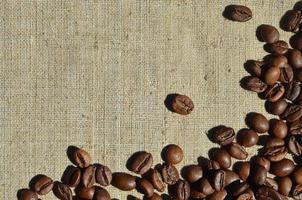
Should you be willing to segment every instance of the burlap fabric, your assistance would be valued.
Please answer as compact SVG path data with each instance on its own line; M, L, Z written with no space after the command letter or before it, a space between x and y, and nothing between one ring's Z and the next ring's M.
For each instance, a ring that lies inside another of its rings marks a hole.
M113 171L126 171L125 164L129 155L139 149L153 152L155 164L161 162L160 151L163 146L169 143L176 143L184 148L185 158L181 165L196 163L199 156L207 156L208 149L214 146L208 139L206 133L212 127L221 124L230 126L237 130L245 127L244 118L249 111L264 112L263 102L255 94L244 91L239 85L239 81L246 73L243 67L245 60L262 58L265 54L260 43L255 36L255 28L264 22L279 27L279 20L285 11L292 8L297 0L194 0L164 0L158 1L136 0L113 0L109 1L87 0L1 0L0 4L0 42L1 52L0 95L0 199L15 199L17 190L28 186L28 182L34 175L42 173L59 180L66 166L70 163L66 156L66 148L70 145L76 145L84 148L91 153L94 161L110 166ZM164 101L167 94L175 92L185 94L192 98L196 107L194 112L188 116L182 116L172 113L165 108ZM223 8L232 2L249 6L254 11L254 19L246 23L236 23L225 20L222 16ZM122 200L126 199L127 193L109 187L112 197ZM290 34L280 31L282 39L288 40ZM51 194L42 199L56 199ZM256 152L255 148L248 152Z

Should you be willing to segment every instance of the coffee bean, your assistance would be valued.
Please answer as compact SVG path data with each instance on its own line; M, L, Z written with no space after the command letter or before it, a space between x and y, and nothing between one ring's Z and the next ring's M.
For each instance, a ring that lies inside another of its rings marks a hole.
M196 186L195 185L191 185L190 190L190 197L194 199L203 199L207 196L209 195L206 195L203 193L197 190Z
M293 81L294 75L294 73L292 67L290 65L286 65L286 67L281 67L280 70L280 74L279 81L283 83L289 83L289 82Z
M173 185L178 181L180 177L179 178L179 173L177 169L172 165L165 164L163 165L162 165L161 169L161 173L163 181L169 185Z
M239 143L245 147L251 147L257 144L259 139L258 133L250 129L244 129L239 132L238 131L237 137L238 143Z
M78 188L76 191L77 196L83 199L88 200L92 200L95 194L96 187L94 185L93 187L85 188L87 187Z
M38 195L33 191L28 189L24 189L20 192L19 197L18 199L21 200L38 200Z
M85 168L89 166L91 163L91 157L85 150L81 149L76 149L73 154L73 158L74 164L81 168Z
M267 171L264 167L259 165L255 165L255 167L254 165L251 171L251 177L254 184L258 185L262 185L264 184L267 177Z
M182 173L183 178L190 183L193 183L197 181L201 178L202 178L203 174L203 171L201 166L197 165L190 165L183 168Z
M230 185L230 192L234 198L235 197L238 196L243 193L249 188L249 184L245 182L236 181Z
M111 199L110 195L107 190L98 186L95 186L95 191L93 199L96 200L111 200Z
M225 186L225 180L226 176L225 175L225 171L221 170L215 170L210 176L210 182L214 190L218 191L222 190Z
M279 55L284 54L286 54L289 48L288 43L282 40L279 40L275 42L270 44L266 44L264 48L270 53Z
M302 168L301 167L297 167L294 171L292 175L293 179L294 179L295 183L300 184L302 184Z
M275 190L273 188L265 186L258 188L255 194L256 199L259 200L284 200L284 197Z
M209 200L224 200L227 195L227 193L225 189L224 189L220 191L216 191L210 195L205 199Z
M224 169L229 168L231 165L231 157L230 155L226 150L222 149L214 149L212 157L212 159L218 162L220 167Z
M239 22L245 22L251 19L252 17L252 11L248 7L241 5L229 5L231 6L227 6L224 12L225 16L226 17L230 20L236 21Z
M188 182L183 180L179 180L173 187L173 195L171 195L175 197L175 199L180 200L186 200L190 198L190 186Z
M273 178L267 177L265 181L264 185L272 188L277 191L278 191L278 184L277 183Z
M83 170L82 179L82 185L85 187L92 187L96 181L95 182L95 177L96 167L92 165L89 166Z
M112 173L110 169L106 166L97 164L96 167L96 172L95 174L96 182L103 186L107 186L110 185L110 184L112 180Z
M278 67L273 66L271 67L270 67L264 71L263 78L264 82L269 85L273 85L279 80L280 74L280 68Z
M194 107L193 101L187 96L183 95L176 94L172 102L172 107L173 111L179 114L183 115L187 115L191 113L193 111Z
M302 122L299 118L299 120L297 120L289 124L289 131L291 135L302 135Z
M129 191L133 190L136 186L136 177L133 176L129 174L121 172L117 172L112 174L112 180L111 184L115 187L123 191Z
M301 89L300 83L293 81L285 85L285 98L290 101L294 101L299 96Z
M162 155L162 159L167 163L173 165L180 163L183 159L184 155L183 151L179 146L174 144L171 144L167 146L163 149Z
M154 192L153 196L148 198L149 197L147 197L143 199L150 200L163 200L163 199L159 194L155 193Z
M301 82L302 80L302 68L298 68L300 69L296 69L295 72L294 76L295 80Z
M270 25L264 24L262 25L260 25L257 29L257 36L259 41L269 43L273 43L279 40L279 34L278 30L274 27Z
M218 162L214 160L209 160L207 163L205 170L204 168L205 171L214 170L220 169L220 166Z
M288 177L282 177L277 179L278 189L279 193L285 196L288 196L291 190L292 186L292 180Z
M244 77L241 81L241 85L244 89L258 93L260 93L264 92L267 88L268 87L266 83L265 83L257 77L248 76Z
M70 188L66 185L62 183L56 181L55 183L54 181L53 192L53 193L58 199L63 200L70 200L74 199L72 197L72 192Z
M215 191L211 185L208 179L204 177L200 179L197 183L197 187L199 192L201 192L204 196L204 197L209 195L213 193Z
M269 66L273 66L281 68L287 67L289 66L288 64L288 60L286 56L282 55L270 55L268 59L268 62Z
M301 200L302 198L302 185L297 185L293 187L292 194L294 199L297 200Z
M138 174L145 174L151 167L153 163L153 158L151 154L147 152L143 151L139 152L138 152L132 155L129 159L130 166L130 170Z
M288 56L289 64L294 68L301 68L302 66L302 55L300 51L296 49L293 49L289 51Z
M45 195L47 194L52 190L53 186L53 180L50 178L44 175L37 175L39 176L35 176L37 177L32 179L37 179L33 181L33 184L32 189L40 195Z
M285 93L285 89L283 85L279 83L277 83L273 85L268 87L264 92L264 95L265 99L266 99L271 102L275 102L279 100L284 94Z
M254 60L250 60L245 63L245 67L248 72L253 76L256 77L260 77L262 73L262 68L265 64L265 62L264 61Z
M281 160L276 162L272 162L271 165L271 173L279 177L284 177L290 175L293 171L295 166L293 162L293 161L285 158Z
M236 199L237 200L253 200L254 199L252 194L245 192L244 193L239 195Z
M71 165L69 165L65 170L62 176L61 180L62 182L70 187L77 187L79 185L81 178L81 170L78 168Z
M146 197L150 197L153 196L154 192L154 188L153 186L148 180L144 179L139 179L137 182L137 184L138 190L142 192Z
M162 179L160 174L157 170L153 169L150 169L148 179L152 184L155 189L160 192L163 192L165 189L165 185Z
M302 117L302 106L298 105L289 105L286 109L286 110L279 116L283 119L287 120L289 122L293 122L297 120Z
M220 145L226 145L231 144L235 137L235 133L233 128L224 126L219 126L221 127L217 127L217 129L213 131L211 137L212 141Z
M246 181L250 173L250 169L251 167L249 162L239 162L234 165L236 166L234 170L243 181Z
M301 11L291 10L286 13L285 18L283 21L282 26L283 27L285 31L297 32L299 31L299 27L302 19L301 15Z
M286 123L284 121L276 119L271 119L270 122L270 126L269 133L278 138L283 139L287 136L288 132L288 128Z
M302 136L298 135L294 135L290 137L287 144L288 149L290 152L291 153L297 156L300 156L302 153Z
M252 113L248 115L246 121L248 126L253 130L259 133L264 133L268 131L269 129L269 122L266 117L259 113Z
M292 47L295 49L297 49L301 51L302 49L302 35L299 33L295 34L295 35L291 37L292 42L293 40L292 44Z
M226 147L227 150L231 157L235 158L239 160L245 160L248 156L248 154L244 148L245 147L243 147L237 143L233 143L227 146Z
M225 186L227 186L231 184L231 183L240 179L238 175L239 174L237 174L234 172L230 170L226 169L222 171L226 172L225 173Z
M265 106L267 112L274 115L280 115L284 112L288 105L288 104L285 99L280 99L275 102L266 101Z
M274 162L282 160L286 155L287 152L286 149L284 140L274 137L272 137L267 139L266 144L263 150L263 155L269 160Z
M271 162L267 159L264 157L260 156L256 156L256 158L255 156L253 162L258 165L262 166L268 171L270 171Z

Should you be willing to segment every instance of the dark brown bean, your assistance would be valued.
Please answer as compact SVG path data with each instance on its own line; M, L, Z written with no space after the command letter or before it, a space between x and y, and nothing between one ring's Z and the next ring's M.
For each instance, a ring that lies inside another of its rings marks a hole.
M285 93L285 89L283 85L279 83L277 83L273 85L268 87L264 92L264 96L267 100L271 102L275 102L279 100L284 94Z
M137 186L139 191L140 191L147 197L152 197L154 193L154 188L152 184L146 179L139 179L137 182Z
M151 167L153 163L153 158L151 154L147 152L143 151L133 154L129 159L130 165L130 170L138 174L145 174Z
M268 43L265 47L265 49L270 53L275 54L279 55L277 54L286 54L289 48L288 43L282 40L279 40L273 43L269 44Z
M241 85L244 89L258 93L260 93L264 92L267 88L268 87L266 83L265 83L257 77L247 76L248 77L244 77L241 81Z
M208 179L204 177L200 179L197 183L197 187L198 191L202 193L204 197L209 195L213 193L215 191L211 185Z
M53 192L54 194L58 199L63 200L72 200L72 192L70 188L66 185L62 183L56 181L55 183L54 181Z
M289 83L289 82L293 81L294 75L294 73L292 67L290 65L286 65L286 67L280 67L280 74L279 81L283 83Z
M278 186L278 190L280 193L281 194L285 196L288 196L291 190L292 186L292 180L288 177L282 177L277 179Z
M34 191L27 189L25 189L21 191L19 196L19 200L38 200L38 196Z
M71 165L69 165L65 170L62 176L61 180L62 182L70 187L77 187L79 185L81 178L81 170L78 168Z
M224 169L229 168L231 165L231 157L227 151L223 149L215 149L212 156L212 159L218 162L220 167Z
M211 170L215 170L220 169L220 166L218 162L214 160L210 160L206 163L208 164L206 165L204 170L207 171Z
M88 200L92 200L95 194L96 187L94 185L93 187L85 188L87 187L78 188L76 191L77 196L83 199Z
M236 166L235 171L243 181L246 181L249 176L250 172L250 169L251 167L249 162L239 162L235 164L237 165Z
M235 158L239 160L245 160L248 156L248 154L244 148L245 147L243 147L237 143L233 143L227 146L226 147L227 150L231 157Z
M291 152L289 153L295 154L293 155L300 156L302 153L302 136L300 135L294 135L292 136L288 139L288 141L287 146L289 151Z
M254 199L252 194L248 193L249 192L245 192L241 194L237 197L236 196L236 200L253 200Z
M258 185L262 185L264 184L267 177L267 173L266 169L262 166L258 165L254 165L251 172L251 176L254 184Z
M271 137L267 139L265 147L263 150L263 155L269 160L274 162L282 160L286 155L287 152L286 149L284 140L275 137Z
M40 195L45 195L47 194L52 190L53 186L53 180L50 178L44 175L40 175L42 176L37 176L37 180L33 183L33 185L32 189Z
M262 25L260 25L257 29L257 36L259 41L269 43L273 43L279 40L279 34L278 30L274 27L270 25L264 24Z
M285 99L280 99L275 102L266 101L265 106L267 112L274 115L280 115L284 112L288 105L288 104Z
M95 177L96 167L92 165L90 165L90 166L86 168L83 170L82 179L82 185L85 187L92 187L95 183L96 182Z
M216 191L210 195L206 197L206 200L224 200L227 195L227 193L225 189L224 189L220 191Z
M296 49L292 49L294 50L290 50L288 54L288 57L289 63L292 67L298 69L296 68L301 68L302 66L302 55L300 51Z
M299 30L299 26L301 22L302 18L301 15L301 11L291 10L289 11L288 11L284 17L285 17L283 21L282 26L283 27L285 31L296 32L300 31Z
M96 167L96 172L95 174L96 182L103 186L107 186L110 185L110 184L112 180L112 173L110 169L106 166L97 164Z
M268 64L271 66L279 67L280 68L287 67L288 65L288 60L286 56L282 55L270 55L268 59Z
M284 197L275 190L273 188L265 186L258 188L255 194L256 199L259 200L284 200Z
M112 177L112 181L111 184L115 187L123 191L129 191L133 190L136 186L136 177L133 176L129 174L120 172L116 172L118 173L113 173Z
M271 162L267 159L265 157L258 156L254 157L254 160L253 160L255 164L262 166L268 171L270 171Z
M221 170L215 170L210 176L210 182L214 190L219 191L223 189L226 185L225 184L225 177L226 179L225 171Z
M247 116L247 120L246 121L248 126L253 130L259 133L264 133L268 131L269 129L269 122L265 116L259 113L252 113Z
M278 184L277 183L273 178L267 177L265 181L264 185L272 188L277 191L278 191Z
M237 174L234 172L230 170L226 169L224 170L225 174L225 186L227 186L233 182L240 179L238 175L239 174Z
M293 161L285 158L280 161L276 162L272 162L271 165L271 173L279 177L284 177L290 175L293 171L295 166L293 162Z
M299 96L301 89L300 83L293 81L285 85L285 98L290 101L294 101Z
M190 190L190 197L194 199L202 199L206 197L207 196L209 195L206 195L198 190L195 185L191 185Z
M286 109L286 110L279 116L283 119L287 120L289 122L293 122L297 120L302 117L302 106L298 105L289 105Z
M187 115L189 114L193 111L194 107L193 101L187 96L186 95L182 95L176 94L172 102L172 107L173 111L179 114L183 115Z
M296 81L302 82L302 69L300 68L298 69L296 69L295 72L294 77Z
M197 165L190 165L183 168L182 173L183 178L190 183L193 183L197 181L201 178L202 178L203 174L203 171L201 166Z
M226 17L230 20L240 22L245 22L251 19L252 17L252 13L251 9L245 6L241 5L229 5L231 6L227 6L224 12L225 16Z
M297 200L301 200L302 198L302 185L297 185L293 187L292 194L294 199Z
M270 67L266 70L264 71L263 78L264 82L269 85L273 85L279 80L280 74L280 68L278 67L272 66Z
M161 169L161 173L163 181L169 185L173 185L178 181L180 177L179 178L179 173L177 169L172 165L165 164L163 165L162 165Z
M284 121L276 119L271 119L270 122L270 128L269 133L278 138L283 139L287 136L288 132L288 128L286 123Z
M230 192L233 197L234 197L238 196L244 192L249 188L249 184L245 182L236 181L230 185Z
M295 183L300 184L302 184L302 168L301 167L297 167L294 171L292 175L293 179L295 182Z
M165 185L160 174L157 170L153 169L151 169L149 173L150 173L149 176L149 180L152 184L155 189L160 192L163 192L165 189Z
M238 143L239 143L245 147L251 147L257 144L259 139L258 133L250 129L244 129L239 132L238 131L237 137Z
M109 194L107 190L98 186L95 186L95 193L93 199L96 200L111 200L110 194Z
M190 197L190 185L187 181L181 180L179 180L175 185L173 189L174 189L172 197L173 196L176 198L174 199L181 200L188 200Z
M265 64L265 62L264 61L254 60L250 60L246 62L245 65L246 70L253 76L256 77L260 77L262 73L262 68Z
M183 151L179 146L174 144L171 144L167 146L163 149L162 155L162 159L167 163L173 165L180 163L183 159L184 155Z
M144 198L147 200L163 200L163 199L159 194L155 193L154 192L153 196L148 198L149 197Z
M76 149L74 152L73 157L74 165L75 163L78 167L83 168L85 168L89 166L91 163L91 155L90 157L89 153L82 149Z
M289 124L289 131L291 135L302 135L302 122L299 118L299 120L297 120Z
M221 126L217 128L218 129L214 131L211 136L213 142L214 142L220 145L226 145L231 144L235 137L235 133L233 128L224 126Z

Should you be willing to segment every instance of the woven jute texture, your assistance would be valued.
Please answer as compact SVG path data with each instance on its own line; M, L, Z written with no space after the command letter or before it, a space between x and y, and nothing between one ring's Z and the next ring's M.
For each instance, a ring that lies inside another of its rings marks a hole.
M93 0L0 0L0 7L0 148L0 199L12 200L16 198L17 189L27 187L30 180L35 174L45 174L58 181L69 162L65 151L70 144L85 148L93 156L93 161L108 165L114 171L127 171L125 164L128 157L135 151L146 150L153 154L155 164L161 162L160 153L163 146L170 143L177 143L184 149L185 159L179 166L196 163L199 156L206 156L209 149L214 146L208 139L206 133L212 127L222 124L233 127L236 131L245 127L244 119L246 114L252 111L265 113L264 102L255 95L242 89L239 85L240 80L246 73L242 64L248 59L260 59L266 54L255 36L255 30L258 25L265 23L279 27L279 20L286 10L291 9L297 1L293 0L150 0L113 0L109 1ZM195 111L186 117L167 111L164 102L167 94L176 92L190 96L195 104ZM253 19L245 23L237 23L226 20L221 16L225 6L232 3L247 5L254 11ZM122 200L126 199L127 193L108 187L112 197ZM280 30L281 38L287 41L290 35ZM42 199L55 199L52 193ZM256 153L256 148L247 151ZM136 192L131 193L140 196Z

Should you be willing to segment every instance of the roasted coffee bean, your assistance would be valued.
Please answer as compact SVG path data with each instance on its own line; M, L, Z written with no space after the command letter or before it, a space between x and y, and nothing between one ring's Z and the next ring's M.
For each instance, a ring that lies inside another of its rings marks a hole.
M292 49L294 50L290 50L288 56L289 63L292 67L298 69L296 68L301 68L302 66L302 55L300 51L296 49Z
M283 21L282 26L283 27L285 31L296 32L300 31L299 30L299 27L302 19L301 15L301 11L291 10L289 11L288 11L284 17L285 17Z
M278 67L273 66L271 67L270 67L264 71L263 78L264 82L269 85L273 85L279 80L280 74L280 68Z
M33 190L38 193L37 194L41 195L45 195L49 193L52 190L53 186L53 180L50 178L44 175L39 175L34 178L35 179L37 179L33 181L32 190Z
M236 200L253 200L254 199L252 194L251 194L247 192L242 193L244 194L240 194L237 198L236 196Z
M295 200L301 200L302 198L302 185L298 185L294 186L292 191L292 195Z
M226 179L225 171L221 170L217 170L213 172L210 176L210 181L212 186L214 190L218 191L222 190L225 186L225 177Z
M271 162L267 159L265 157L259 156L254 157L254 160L253 160L255 164L262 166L268 171L270 171Z
M206 200L224 200L227 195L227 193L225 189L224 189L220 191L216 191L210 195L206 197Z
M167 146L163 149L162 155L162 159L167 163L173 165L180 163L183 159L184 155L183 151L179 146L174 144L171 144Z
M190 183L193 183L197 181L201 178L202 178L203 174L203 171L201 166L197 165L190 165L183 168L182 173L183 178Z
M286 122L293 122L297 120L302 117L302 106L298 105L289 105L286 109L280 116L283 120L284 119L288 121Z
M110 169L106 166L97 164L96 167L96 171L95 176L96 182L103 186L107 186L110 185L110 184L112 180L112 173Z
M62 176L61 181L65 184L71 187L77 187L79 185L81 178L81 170L78 168L71 165L69 165L65 170Z
M95 193L93 199L96 200L111 200L110 194L109 194L107 190L98 186L95 186Z
M19 195L19 200L38 200L38 196L34 191L27 189L25 189L21 191Z
M257 77L248 76L244 77L241 81L241 85L244 89L258 93L260 93L264 92L267 88L268 87L266 83L265 83Z
M145 174L151 167L153 163L153 158L151 154L147 152L143 151L139 152L137 152L130 157L128 161L130 164L130 170L138 174Z
M216 129L218 130L213 131L212 136L211 134L212 141L220 145L226 145L231 144L235 137L235 133L233 128L224 126L221 126Z
M271 66L279 67L280 68L287 67L288 65L288 60L286 56L282 55L270 55L268 59L268 64Z
M117 172L112 174L112 180L111 184L115 187L123 191L129 191L133 190L136 186L136 177L133 176L129 174L120 172Z
M96 187L94 185L93 187L85 188L87 187L78 188L76 191L77 196L83 199L88 200L92 200L95 194Z
M238 143L239 143L245 147L251 147L257 144L259 139L258 133L250 129L244 129L239 132L238 131L237 137Z
M296 81L302 82L302 69L300 68L298 69L296 69L295 72L294 77Z
M265 157L269 160L274 162L282 160L286 155L287 152L286 149L284 140L274 137L272 137L267 139L266 144L263 150L263 153Z
M82 149L76 149L74 152L73 156L73 160L74 164L81 168L85 168L89 166L91 163L91 155L90 157L89 153Z
M260 77L262 73L262 68L265 64L265 62L263 61L254 60L250 60L245 63L245 67L248 72L253 76L258 77Z
M284 197L275 190L273 188L265 186L258 188L255 194L256 199L259 200L284 200Z
M252 113L247 116L247 120L246 121L248 126L253 130L259 133L264 133L268 131L269 129L269 122L266 117L259 113Z
M288 105L288 104L285 99L279 99L278 101L274 102L266 101L265 106L267 112L274 115L280 115L284 112Z
M161 169L161 173L163 181L169 185L173 185L178 181L180 177L179 178L179 173L177 169L172 165L165 164L163 165L162 165Z
M173 194L172 196L176 198L174 199L181 200L186 200L190 198L190 186L188 182L183 180L179 180L173 187Z
M209 160L207 163L205 170L205 171L214 170L220 169L220 166L218 162L214 160Z
M259 165L256 165L252 167L251 173L251 177L254 184L258 185L262 185L264 184L267 177L267 171L264 167Z
M264 184L266 186L271 187L275 190L278 191L278 184L277 183L273 178L267 177Z
M155 189L160 192L163 192L165 189L165 185L162 179L160 174L157 170L153 169L150 169L149 176L149 180L152 184Z
M270 126L269 133L278 138L283 139L287 136L288 132L288 128L286 123L284 121L276 119L271 119L270 122Z
M252 17L252 11L248 7L241 5L229 5L231 6L227 6L224 12L225 16L226 17L230 20L240 22L245 22L251 19Z
M249 184L245 182L236 181L230 185L230 192L233 197L239 196L239 195L243 193L249 188Z
M278 189L279 193L285 196L288 196L291 190L292 186L292 180L288 177L282 177L277 179Z
M148 198L149 197L147 197L143 199L150 200L163 200L163 199L159 194L155 193L154 192L153 196Z
M54 194L58 199L63 200L70 200L74 199L72 197L72 192L70 188L66 185L62 183L56 181L55 183L54 181L53 192Z
M274 27L270 25L264 24L262 25L260 25L257 29L257 36L259 41L269 43L273 43L279 40L279 34L278 30Z
M179 114L183 115L187 115L189 114L193 111L194 107L193 101L187 96L184 95L176 94L172 102L172 107L173 111Z
M279 177L284 177L290 175L293 171L295 166L293 162L293 161L285 158L281 160L276 162L272 162L271 165L271 173Z
M239 162L234 166L236 166L234 170L243 181L246 181L250 173L250 169L251 167L249 162Z
M154 192L154 188L153 186L148 180L144 179L139 179L137 182L137 184L138 190L142 192L146 197L150 197L153 196Z
M96 182L95 177L96 167L92 165L90 165L90 166L86 168L83 170L82 179L82 185L85 187L92 187L95 183Z
M285 98L289 100L290 101L294 101L299 96L301 89L301 87L299 83L294 81L293 82L289 82L291 83L286 84L285 89L286 93L285 91Z
M227 146L226 147L227 150L231 157L235 158L239 160L245 160L248 156L248 154L244 148L245 147L243 147L237 143L233 143Z
M195 185L191 185L190 190L190 197L194 199L203 199L207 196L209 195L206 195L198 190Z
M282 40L279 40L273 43L269 44L267 44L265 45L265 49L270 53L275 54L286 54L289 48L288 43Z
M297 120L289 124L289 131L291 135L302 135L302 122L301 120Z
M197 186L196 186L199 192L201 192L204 196L204 197L209 195L213 193L215 191L211 185L208 179L204 177L202 178L197 182Z
M287 67L280 67L280 74L279 81L283 83L290 83L292 80L293 82L294 74L292 67L289 65L285 66Z
M300 156L302 153L302 136L300 135L295 135L291 136L288 140L287 147L290 152L291 153L297 156Z
M267 100L271 102L275 102L279 100L284 94L285 93L285 89L283 85L279 83L277 83L273 85L268 87L264 92L264 96Z
M292 47L295 49L297 49L301 51L302 49L302 35L299 33L295 34L295 35L291 37L292 43Z
M292 176L294 180L297 184L302 184L302 168L301 167L297 167L294 171L292 175Z
M229 168L231 165L231 157L227 151L223 149L215 149L213 152L212 159L218 162L220 167L224 169Z
M233 182L240 179L238 175L239 174L237 174L234 172L230 170L226 169L224 170L225 174L225 186L227 186Z

